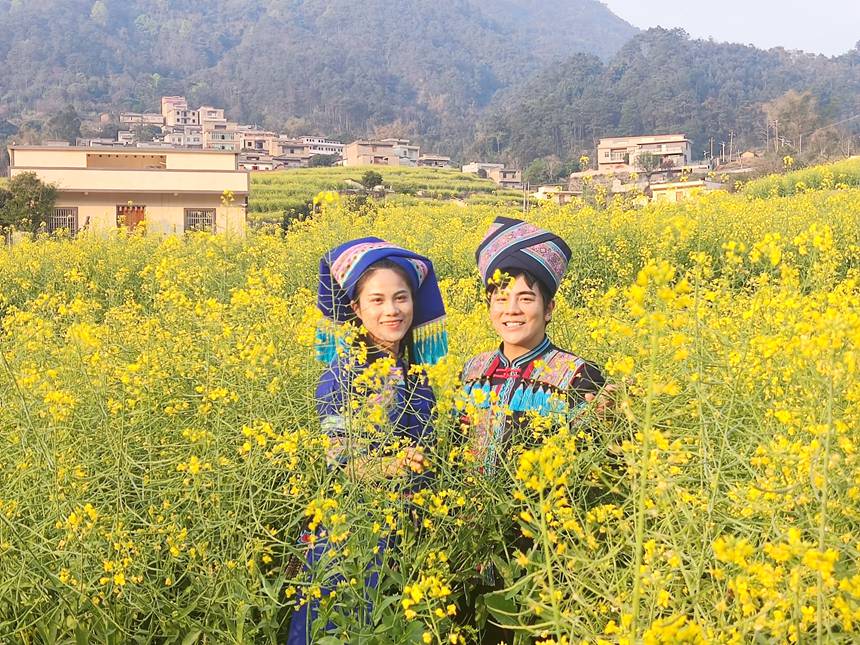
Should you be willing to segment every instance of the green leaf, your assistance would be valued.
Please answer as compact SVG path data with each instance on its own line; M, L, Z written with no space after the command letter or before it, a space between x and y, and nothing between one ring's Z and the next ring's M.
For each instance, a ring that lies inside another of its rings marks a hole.
M76 645L89 645L89 636L85 628L79 625L75 629L75 641Z
M183 639L180 645L192 645L197 642L197 641L201 635L201 630L191 630Z
M327 636L316 640L319 645L344 645L344 641L339 638L335 636Z
M507 627L519 625L519 610L514 600L507 597L508 590L503 590L484 594L483 597L484 604L489 612L496 621L503 626Z

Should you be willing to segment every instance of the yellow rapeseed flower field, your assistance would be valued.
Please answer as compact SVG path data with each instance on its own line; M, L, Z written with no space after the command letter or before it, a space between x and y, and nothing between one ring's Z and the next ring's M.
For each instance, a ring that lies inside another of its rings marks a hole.
M453 437L453 411L472 404L457 393L457 378L465 357L495 345L474 264L474 249L498 208L452 204L365 206L353 212L335 202L287 231L258 231L241 240L205 234L160 238L131 235L23 242L0 254L0 641L25 643L282 643L297 599L318 596L336 627L325 643L469 643L485 616L516 628L522 643L639 643L858 642L860 612L860 188L828 189L780 197L714 193L677 205L651 205L640 209L540 206L527 217L563 235L574 254L549 331L554 342L599 363L621 390L614 414L575 428L535 422L541 440L532 448L513 447L508 472L491 481L479 476ZM449 312L450 356L429 372L439 399L438 446L429 459L436 475L430 487L407 499L398 483L362 485L326 468L326 446L313 407L313 388L321 367L313 361L316 271L319 256L338 242L375 234L432 257ZM328 569L343 577L333 594L325 595L323 579L298 573L294 559L308 547L297 542L302 526L327 527L335 553ZM382 536L394 534L398 545L387 551L371 617L365 617L364 577ZM475 616L464 608L489 564L509 590L490 595ZM532 540L508 543L512 528Z

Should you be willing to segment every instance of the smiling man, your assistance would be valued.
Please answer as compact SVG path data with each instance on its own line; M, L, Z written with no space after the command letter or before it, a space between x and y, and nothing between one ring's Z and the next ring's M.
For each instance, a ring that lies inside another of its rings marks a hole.
M603 409L610 399L603 395L605 380L599 369L593 364L552 344L546 332L555 307L554 298L571 256L570 248L560 237L526 222L506 217L497 217L476 252L479 272L485 284L490 320L501 341L498 350L477 355L468 361L463 372L463 388L471 402L461 420L469 436L469 445L479 467L485 474L494 474L511 446L533 443L536 434L528 427L535 416L548 417L559 423L576 421L589 403L599 396L596 405Z

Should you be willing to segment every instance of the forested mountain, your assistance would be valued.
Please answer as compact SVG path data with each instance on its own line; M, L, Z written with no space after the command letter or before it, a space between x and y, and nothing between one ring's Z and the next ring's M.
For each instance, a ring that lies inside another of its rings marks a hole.
M280 129L323 132L343 136L369 134L380 128L391 134L420 135L423 140L457 145L470 140L476 118L497 92L580 50L609 58L637 31L595 0L281 0L0 0L0 62L0 119L15 119L25 114L48 115L71 103L80 111L159 110L158 97L164 94L184 94L194 106L203 103L224 106L232 118Z
M715 143L732 141L736 149L764 145L766 138L780 134L776 126L768 133L763 104L772 101L772 113L790 113L792 123L784 123L785 129L794 126L792 145L797 148L800 135L821 125L860 113L860 47L834 58L777 49L765 51L748 46L691 39L681 30L653 29L635 36L607 63L592 55L578 54L559 65L553 65L489 109L482 118L472 151L476 156L498 157L522 164L541 157L577 158L581 152L592 151L599 137L674 132L686 133L694 142L694 155L699 158L713 136ZM796 91L804 100L778 102L790 89Z

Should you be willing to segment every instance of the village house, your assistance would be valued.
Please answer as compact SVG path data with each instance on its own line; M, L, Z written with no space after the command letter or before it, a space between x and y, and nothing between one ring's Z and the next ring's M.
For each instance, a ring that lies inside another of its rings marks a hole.
M723 184L705 179L697 180L657 183L650 186L652 202L661 202L676 203L689 199L697 194L710 192L717 190L726 189Z
M242 170L251 171L269 171L275 169L275 163L273 157L264 151L243 151L239 156L239 166Z
M165 121L164 116L158 113L146 113L122 112L119 117L120 124L132 126L153 126L160 127L164 125Z
M462 172L476 174L480 177L490 179L501 187L511 189L522 189L522 174L520 170L505 168L504 164L496 163L473 162L462 166Z
M420 146L410 145L410 140L389 138L380 140L358 140L348 144L344 147L343 166L355 166L378 165L417 167L420 154Z
M444 168L449 168L451 165L451 158L447 156L428 154L419 157L417 166L421 167Z
M189 110L186 98L181 96L170 96L161 98L163 125L172 126L201 125L199 113L197 110Z
M192 230L207 230L219 233L243 234L245 229L246 202L249 191L249 175L238 167L238 153L185 150L170 148L120 148L106 149L70 146L61 147L13 145L9 149L11 178L26 172L33 172L44 182L56 185L58 192L54 213L48 224L48 230L67 229L74 233L85 228L100 233L123 227L132 228L144 221L147 233L174 234ZM225 199L225 193L233 200Z
M638 157L644 153L650 153L659 159L660 165L678 167L687 166L692 163L692 142L682 134L672 134L668 135L657 135L605 138L600 139L597 150L598 171L626 172L639 170Z
M302 136L298 140L307 147L307 152L310 156L319 155L334 155L342 158L345 145L341 142L337 141L315 136Z
M279 135L273 132L248 128L240 130L241 150L248 151L263 152L270 155L275 155L279 153L277 146Z
M187 125L185 126L174 126L167 128L163 136L164 142L179 147L203 149L203 135L201 126L193 125Z

